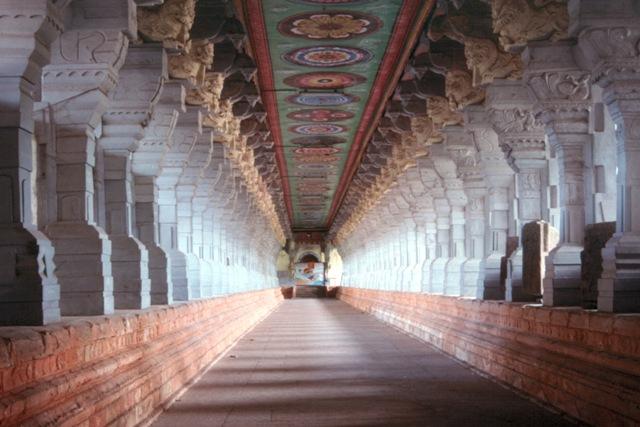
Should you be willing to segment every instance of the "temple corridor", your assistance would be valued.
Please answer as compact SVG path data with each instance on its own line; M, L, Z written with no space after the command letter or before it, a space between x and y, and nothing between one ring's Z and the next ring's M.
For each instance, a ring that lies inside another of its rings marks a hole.
M295 299L286 301L235 345L154 423L154 427L197 426L394 426L564 426L572 423L481 376L429 346L335 299Z
M640 0L0 0L0 427L130 427L232 424L329 425L553 425L573 420L589 426L640 427ZM162 410L191 387L165 415Z

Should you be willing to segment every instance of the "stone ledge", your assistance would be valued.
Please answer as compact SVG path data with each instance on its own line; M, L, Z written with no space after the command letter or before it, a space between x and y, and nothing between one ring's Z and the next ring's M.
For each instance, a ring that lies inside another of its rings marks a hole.
M443 296L349 288L339 288L337 297L349 304L405 331L511 386L590 424L601 425L637 425L640 421L640 315L620 315L600 313L578 309L553 308L495 301L485 301Z
M282 299L280 288L158 307L138 311L120 312L116 315L66 320L57 324L41 327L0 328L0 425L76 425L80 424L101 425L112 423L134 425L143 422L155 413L241 335L275 308Z

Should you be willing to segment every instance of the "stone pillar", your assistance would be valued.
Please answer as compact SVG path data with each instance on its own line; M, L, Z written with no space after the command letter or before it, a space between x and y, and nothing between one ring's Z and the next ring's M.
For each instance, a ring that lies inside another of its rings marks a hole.
M177 185L182 175L192 149L202 131L202 117L199 110L193 109L180 114L173 132L173 143L162 158L162 168L157 180L159 191L159 199L160 245L168 253L171 260L171 278L173 285L173 295L175 300L183 301L191 299L190 291L193 287L192 278L188 273L187 257L184 251L178 246L178 200Z
M524 224L544 218L547 204L545 194L541 189L546 185L547 157L545 147L544 128L536 121L532 111L533 102L526 87L519 81L495 80L487 89L486 106L491 123L498 136L499 143L509 164L515 172L515 195L514 206L517 236L521 238L521 229ZM535 301L535 296L528 295L523 291L522 263L523 251L521 241L517 249L508 259L505 297L509 301Z
M603 98L616 125L617 147L617 181L618 185L616 227L616 232L602 251L603 269L598 285L598 310L612 312L640 312L640 166L640 60L637 47L640 40L640 13L634 0L620 0L609 2L605 9L600 2L592 0L572 0L569 7L572 35L578 37L580 50L585 61L585 68L592 70L592 81L603 88Z
M537 117L544 123L551 148L555 150L558 160L558 170L560 183L558 191L561 218L560 229L560 244L547 256L547 269L544 281L543 301L545 305L555 305L573 306L581 304L581 254L583 247L585 225L593 220L592 205L586 203L586 194L592 194L592 136L589 132L589 117L591 105L590 74L580 69L573 59L574 41L558 42L531 42L523 54L526 67L524 78L537 101L535 108Z
M450 252L451 256L447 264L446 270L445 295L451 295L458 296L462 295L462 291L464 280L464 266L467 260L465 253L465 218L464 205L452 203L451 210L451 246Z
M149 274L151 282L151 304L171 304L173 300L173 275L169 253L173 239L170 227L165 226L161 228L161 216L165 221L171 214L171 207L167 205L167 191L160 191L159 184L164 155L174 145L172 137L179 113L184 110L185 91L183 86L176 82L164 81L153 109L149 123L144 130L144 135L133 155L132 169L135 176L135 218L137 230L137 236L146 246L149 257Z
M105 183L107 231L112 244L111 266L114 283L113 289L115 308L122 309L142 309L150 306L150 286L148 262L148 253L145 245L132 235L133 219L133 177L131 171L131 155L129 151L112 151L105 155Z
M486 187L484 216L483 226L484 230L484 280L482 286L478 287L476 297L480 299L500 300L505 298L504 283L501 279L501 269L502 259L506 253L506 244L509 228L510 205L509 200L509 190L513 183L513 171L509 166L499 145L498 137L491 126L491 121L483 106L469 106L464 109L465 121L465 129L471 133L476 146L479 151L479 168L483 174Z
M432 293L432 264L437 256L437 231L436 216L434 212L432 221L428 222L425 228L426 259L423 265L422 280L422 292Z
M56 168L57 218L44 229L56 248L55 261L58 267L57 272L61 287L61 310L63 315L98 315L111 313L114 307L113 294L113 279L111 275L111 243L103 229L96 226L94 215L94 193L93 176L95 163L96 141L101 125L101 118L109 104L109 96L125 59L130 35L135 34L134 4L124 0L120 0L107 4L94 0L83 0L71 3L73 28L65 32L55 43L52 50L52 63L45 68L43 75L43 109L48 109L54 128L53 135L57 149Z
M485 260L485 276L483 293L478 298L494 300L505 299L505 283L501 275L502 261L506 254L507 239L509 232L509 222L511 205L509 198L509 189L513 182L513 174L509 175L490 175L486 177L488 189L487 193L488 213L488 218L485 236L487 256Z
M212 215L213 231L214 257L213 272L213 296L221 296L225 294L224 290L223 273L224 267L225 269L224 259L222 255L222 225L216 210L214 210L214 215Z
M431 281L430 292L434 294L445 294L446 272L446 265L450 258L450 245L451 209L446 198L442 197L435 199L436 217L436 257L431 265Z
M444 294L460 296L463 284L464 265L466 261L465 250L465 218L464 209L467 203L467 198L464 192L462 180L458 176L457 166L452 157L451 148L447 142L443 146L435 146L430 150L434 160L434 166L441 178L445 193L450 209L450 241L449 258L446 264L446 276ZM448 127L443 130L446 140L455 139L457 144L459 134L463 133L462 127Z
M465 192L469 201L465 209L466 240L465 249L468 258L464 266L464 275L463 286L461 295L468 297L482 297L484 293L485 269L485 203L486 191L483 180L465 180Z
M178 250L185 254L185 266L188 279L188 300L200 298L200 262L194 251L193 239L194 229L193 223L194 219L192 208L192 199L195 186L180 184L176 186L177 232L177 246Z
M203 258L208 266L207 279L202 283L203 293L203 297L210 297L214 296L214 236L214 230L213 213L211 207L207 206L203 212L203 236L202 240L203 248Z
M453 126L444 129L445 141L445 146L456 167L458 179L457 186L461 180L464 188L456 204L464 203L464 243L462 256L467 258L462 268L463 276L460 291L460 296L476 296L479 288L482 288L484 279L484 199L486 192L485 182L481 173L478 154L471 135L463 128L459 126ZM451 198L454 193L450 193Z
M0 325L41 325L57 321L60 316L60 288L54 272L54 250L49 239L36 228L32 208L32 174L34 166L33 145L34 122L33 103L39 100L41 72L43 67L49 62L49 46L62 30L60 13L51 2L28 0L19 2L2 0L0 5L3 15L0 37L0 140L3 155L0 161L0 198L3 202L0 211L0 282L2 286L2 297L0 301Z
M416 160L416 170L422 185L424 192L417 197L419 215L424 222L425 226L425 258L422 267L422 276L421 291L427 293L431 292L431 275L432 264L436 257L436 236L437 232L435 206L434 201L435 193L434 189L438 181L433 166L432 158L423 157Z
M526 254L523 260L523 275L525 279L523 282L523 287L526 293L541 298L543 293L543 281L546 269L545 258L553 248L557 245L559 236L558 231L546 221L535 221L524 225L522 229L522 240L523 252Z
M120 70L118 83L114 90L109 108L103 117L102 135L98 142L99 148L103 149L103 184L105 203L104 210L106 214L104 226L108 233L112 244L112 273L114 280L114 291L115 307L121 309L136 309L145 308L150 305L149 255L144 244L133 235L134 223L134 197L132 167L132 153L136 151L143 136L143 126L147 123L166 75L166 56L163 49L158 45L141 46L130 47L123 67Z
M138 238L145 246L148 252L148 263L150 283L150 300L153 305L173 304L173 289L171 279L171 267L170 260L166 252L159 245L159 208L158 203L159 193L154 176L136 176L134 180L135 202L135 218L137 230L136 234Z

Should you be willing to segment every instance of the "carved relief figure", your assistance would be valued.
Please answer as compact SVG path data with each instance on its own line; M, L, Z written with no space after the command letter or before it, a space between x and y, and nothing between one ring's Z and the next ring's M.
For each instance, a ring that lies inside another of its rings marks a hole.
M501 132L507 133L541 132L543 130L540 124L535 119L533 113L529 110L524 110L520 108L514 108L512 109L507 109L497 110L493 109L489 111L489 114L495 127Z
M206 71L213 63L213 43L206 40L194 40L190 52L171 56L169 59L169 73L172 78L181 79L187 79L197 84L203 84L205 81Z
M158 42L164 42L165 47L188 50L189 33L194 21L195 15L195 0L166 0L159 8L138 8L137 12L138 22L138 30L144 38Z
M500 51L498 47L492 40L470 37L466 37L464 41L465 45L465 54L467 65L472 73L472 80L473 86L477 86L490 83L495 79L520 79L522 76L523 65L520 56Z
M460 113L452 109L449 102L446 98L437 96L429 96L427 99L427 114L435 126L441 128L446 126L450 126L462 124L463 119Z
M462 70L452 70L447 72L445 82L445 91L451 108L455 110L463 108L466 106L481 103L485 97L485 91L481 88L475 88L473 87L471 75L467 72Z
M499 40L504 49L508 51L517 51L522 49L528 41L549 39L554 40L566 38L569 21L566 1L562 0L493 0L492 7L493 29L495 33L499 34Z

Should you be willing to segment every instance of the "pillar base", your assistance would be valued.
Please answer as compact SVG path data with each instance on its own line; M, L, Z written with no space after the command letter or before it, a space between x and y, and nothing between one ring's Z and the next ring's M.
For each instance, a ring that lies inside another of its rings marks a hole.
M151 282L150 295L152 305L167 305L173 303L173 286L171 280L171 261L169 255L161 248L157 244L145 243L149 257L149 277Z
M200 259L200 280L201 298L208 298L213 296L213 268L212 261L205 259Z
M607 243L602 251L603 263L603 270L598 283L598 310L609 312L623 312L636 313L640 312L640 234L626 233L616 233Z
M500 300L505 298L505 292L502 284L501 275L501 268L503 255L499 253L493 253L484 260L485 269L484 270L484 277L483 284L477 290L476 298L486 300Z
M114 303L116 309L143 309L150 307L150 291L151 283L149 277L149 259L147 249L139 240L134 237L125 235L111 235L112 249L111 261L112 267L112 274L114 282Z
M105 232L99 227L85 223L53 223L45 229L55 248L54 262L57 267L56 274L60 284L60 308L62 316L79 316L112 314L114 310L113 283L111 268L111 242Z
M0 326L9 326L25 325L34 326L42 325L58 321L60 317L59 301L60 297L60 286L54 273L55 267L53 260L54 256L54 249L49 239L36 229L25 228L22 224L5 224L0 227L0 287L2 288L0 302Z
M409 276L409 292L420 292L422 283L422 265L414 265L408 270Z
M444 258L436 258L431 265L431 282L430 293L435 294L444 294L445 289L446 267L449 258Z
M543 283L543 304L546 306L581 306L581 283L582 285L581 258L582 246L564 243L556 247L547 255L546 264L546 271Z
M213 261L212 282L213 291L213 295L220 296L228 295L227 289L225 288L225 284L223 274L225 266L218 261Z
M462 295L463 283L463 267L467 258L459 257L449 259L446 265L445 295L458 296Z
M186 264L188 280L189 292L189 299L197 299L201 298L200 277L200 260L195 254L191 253L186 253Z
M526 292L523 286L523 249L520 245L507 260L507 276L505 284L505 300L513 302L537 302L539 298Z
M422 266L421 287L421 292L426 293L431 293L431 271L433 259L426 259Z
M478 290L483 288L484 270L484 260L477 258L470 258L465 261L463 268L463 284L461 296L470 297L476 297L478 293Z
M177 250L172 250L168 253L171 261L171 280L173 284L173 298L177 301L186 301L190 300L189 287L189 280L186 255L182 252Z

